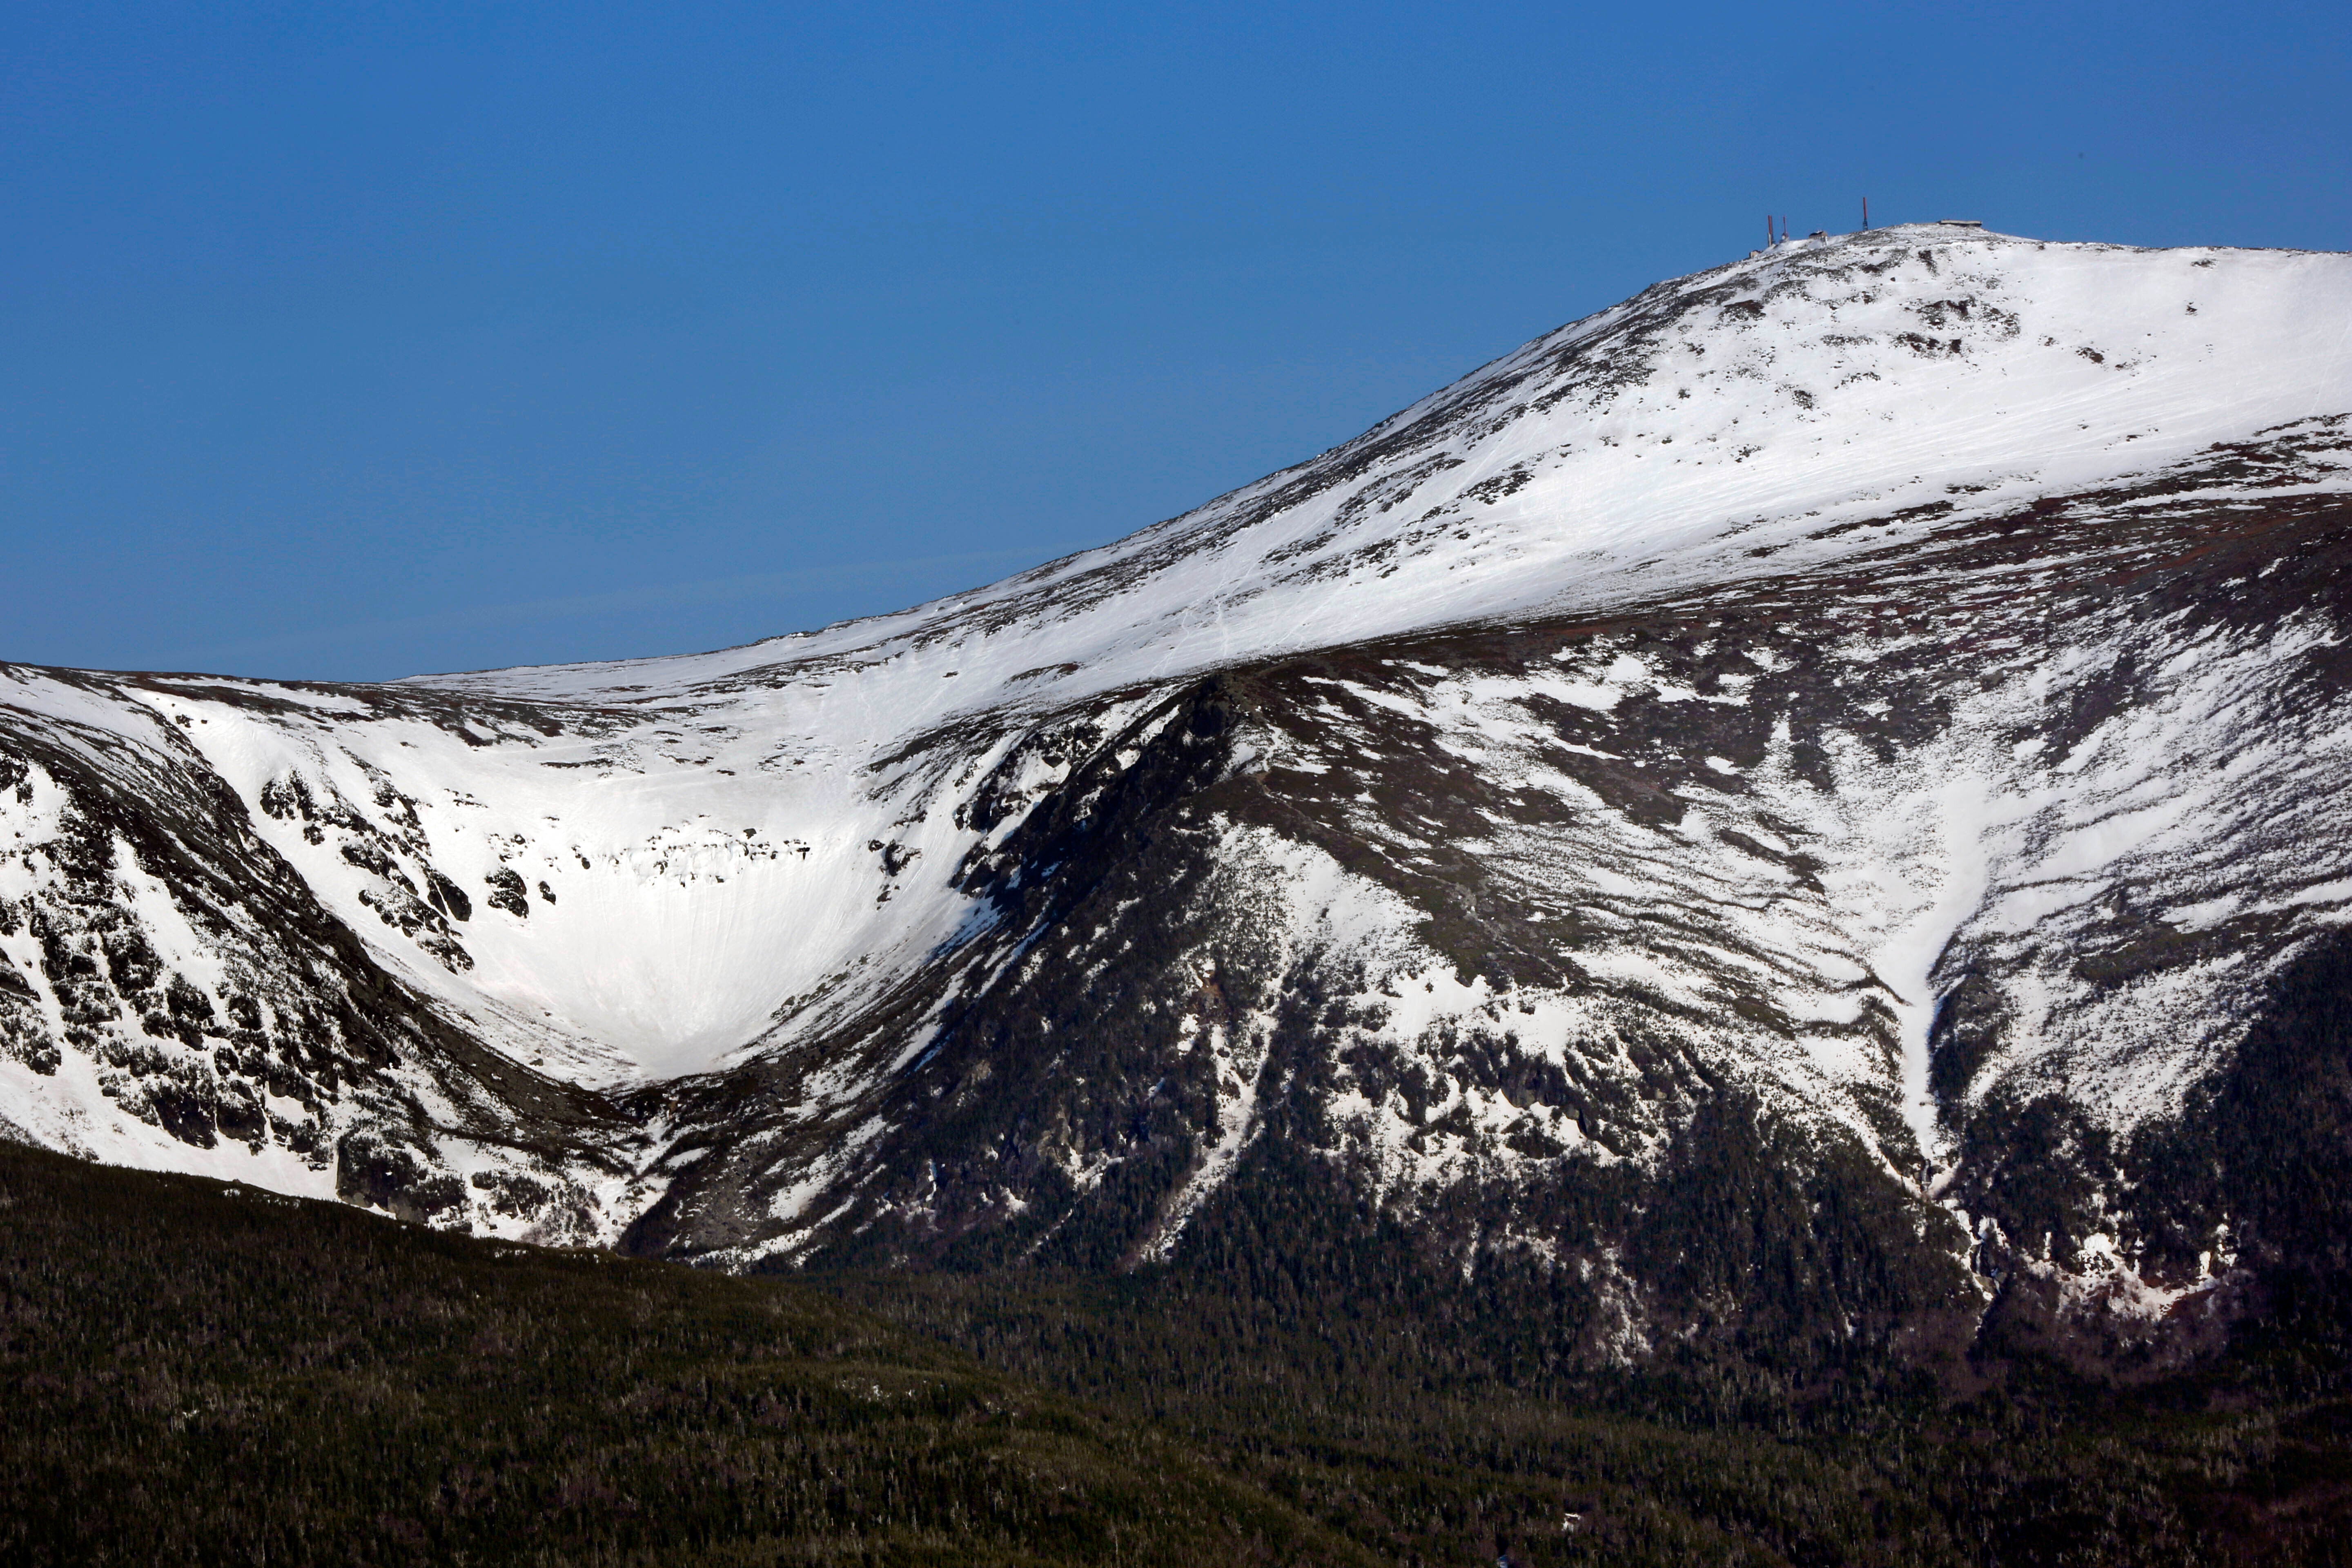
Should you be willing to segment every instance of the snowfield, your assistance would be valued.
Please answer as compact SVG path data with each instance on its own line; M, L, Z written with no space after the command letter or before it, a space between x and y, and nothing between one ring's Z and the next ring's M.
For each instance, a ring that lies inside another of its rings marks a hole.
M1953 1183L1981 1108L2054 1093L2105 1136L2175 1113L2242 1037L2268 977L2352 915L2352 708L2326 664L2346 633L2294 544L2352 490L2352 257L2059 244L1930 225L1782 244L1560 328L1317 458L1110 544L923 607L709 654L332 686L0 668L0 1131L120 1163L178 1166L514 1236L616 1241L745 1267L882 1227L1007 1226L1112 1188L1145 1142L1179 1151L1121 1257L1164 1258L1297 1094L1325 1156L1408 1207L1462 1182L1660 1160L1724 1081L1952 1216L1932 1246L1972 1257L1982 1227ZM937 1129L1009 1089L1024 1052L1045 1061L988 1133L1024 1152L963 1175ZM1157 1065L1055 1054L1098 1020ZM1533 1225L1470 1244L1560 1257L1560 1237ZM2082 1277L2135 1268L2101 1230ZM2175 590L2233 550L2235 577Z
M2352 385L2352 263L2340 255L2051 244L1928 225L1783 244L1740 262L1673 281L1544 336L1322 456L1113 544L915 610L700 656L416 679L452 689L572 700L714 689L751 679L778 691L781 732L876 743L1010 704L1042 712L1098 691L1173 680L1209 668L1502 616L1576 613L1778 572L1902 536L1906 509L1966 495L1964 513L2102 486L2268 428L2346 411ZM1871 525L1824 545L1816 538L1850 521Z

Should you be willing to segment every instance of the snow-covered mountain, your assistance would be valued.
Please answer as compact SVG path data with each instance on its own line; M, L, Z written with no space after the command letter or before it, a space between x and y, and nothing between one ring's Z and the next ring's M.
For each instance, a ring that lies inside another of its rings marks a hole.
M922 608L708 655L346 685L0 668L0 1132L113 1163L204 1171L508 1236L621 1244L724 1267L1037 1259L1113 1268L1208 1247L1304 1204L1399 1225L1441 1274L1528 1268L1579 1282L1589 1353L1625 1359L1747 1310L1752 1278L1694 1276L1680 1237L1712 1192L1807 1270L1800 1291L1832 1321L1980 1314L1998 1288L2117 1342L2188 1335L2293 1228L2232 1173L2259 1155L2212 1133L2213 1106L2260 1098L2352 919L2352 723L2342 574L2352 512L2352 257L2050 244L1939 225L1784 244L1561 328L1316 458L1112 544Z

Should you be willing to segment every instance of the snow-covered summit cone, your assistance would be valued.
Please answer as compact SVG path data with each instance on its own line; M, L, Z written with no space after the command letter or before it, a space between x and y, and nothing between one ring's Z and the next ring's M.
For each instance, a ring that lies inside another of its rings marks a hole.
M1996 1280L2099 1334L2160 1338L2236 1289L2233 1259L2294 1255L2299 1233L2252 1175L2284 1145L2199 1107L2263 1101L2352 920L2352 696L2341 663L2352 533L2352 258L2059 245L1925 225L1773 248L1562 328L1312 460L1111 545L919 609L713 654L336 687L6 668L0 705L0 1112L24 1137L125 1163L199 1165L480 1229L594 1237L725 1265L1032 1259L1104 1268L1392 1240L1449 1279L1537 1279L1577 1300L1578 1354L1623 1359L1759 1311L1789 1333L1901 1335L1935 1314L1979 1315ZM1757 1216L1723 1256L1722 1212Z
M679 689L731 679L777 682L892 658L902 673L860 672L904 699L891 712L916 721L1010 700L1032 707L1276 655L1494 618L1591 611L1662 593L1727 584L1917 533L1921 518L1991 512L2163 468L2223 441L2352 407L2352 258L2341 254L2059 244L1929 224L1783 244L1729 265L1674 280L1538 339L1321 456L1112 544L914 610L708 655L418 679L437 686L543 698Z

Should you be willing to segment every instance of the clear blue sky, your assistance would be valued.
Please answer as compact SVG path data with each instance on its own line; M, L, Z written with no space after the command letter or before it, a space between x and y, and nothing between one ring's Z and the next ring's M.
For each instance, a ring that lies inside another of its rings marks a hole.
M2158 244L2352 247L2352 5L2326 4L1126 5L16 5L0 29L0 659L344 678L706 648L916 602L1130 531L1339 441L1432 388L1555 324L1755 246L1769 209L1802 230L1855 227L1864 194L1881 222L1965 215L2016 233Z

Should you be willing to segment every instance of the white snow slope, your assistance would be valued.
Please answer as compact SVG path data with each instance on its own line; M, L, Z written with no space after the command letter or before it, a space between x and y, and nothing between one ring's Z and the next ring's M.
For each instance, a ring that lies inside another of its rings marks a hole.
M968 788L1018 752L1026 797L1052 789L1069 766L1022 742L1083 701L1137 716L1181 679L1270 657L1458 625L1592 614L1806 570L1963 521L2147 474L2262 431L2352 412L2352 256L2058 244L1929 225L1786 245L1670 283L1540 338L1329 452L1112 544L917 609L706 655L420 678L387 688L287 686L203 677L84 678L6 668L0 705L40 721L194 748L249 807L256 828L383 962L482 1040L558 1078L609 1085L710 1070L851 1016L988 915L949 879L975 846L1013 826L971 826ZM1898 925L1867 951L1918 1036L1930 964L1982 891L1983 834L2018 836L2039 806L1987 808L1956 781L1933 807L1884 801L1836 831L1940 867L1906 874ZM109 1113L89 1077L8 1070L0 1111L26 1129L58 1125L68 1098L94 1152ZM404 896L374 859L423 890L436 871L473 896L472 920L404 930L387 910ZM0 837L0 897L34 892L41 862ZM37 839L38 801L0 806L0 833ZM2352 468L2319 465L2294 482L2308 491L2352 490ZM528 914L483 904L504 872L519 877ZM1589 705L1611 702L1605 670L1582 679Z
M707 1066L778 1002L907 931L922 946L954 926L952 914L871 916L870 837L898 837L863 772L922 734L976 718L1046 713L1098 692L1158 687L1223 665L1487 617L1584 611L1760 575L1764 550L1979 485L1960 515L2097 486L2276 425L2352 410L2352 257L2056 245L1916 225L1822 244L1801 242L1671 284L1543 337L1326 455L1114 544L916 610L706 655L417 680L463 693L590 702L682 717L635 738L631 776L497 786L510 833L539 837L551 816L571 835L593 827L606 858L657 856L658 835L706 821L722 844L745 826L817 847L677 926L664 901L678 876L631 869L612 907L634 950L646 924L675 934L644 973L608 971L585 940L534 927L532 957L514 956L512 994L545 1003L655 1075ZM800 962L777 963L775 931L740 932L772 899L791 906ZM1837 547L1801 542L1769 557L1772 571L1801 569ZM481 774L482 760L444 743L455 785ZM509 764L534 782L547 777L535 755ZM661 759L709 757L690 773ZM1844 539L1883 547L1885 529Z
M570 699L696 690L751 678L774 688L783 731L872 742L1011 702L1042 711L1091 692L1168 680L1218 665L1495 616L1583 610L1759 575L1758 550L1982 485L1969 507L1988 511L2160 468L2218 442L2352 406L2352 256L2052 244L1929 226L1908 226L1832 240L1790 242L1741 262L1674 281L1542 337L1322 456L1114 543L919 609L707 655L417 679L455 689Z

